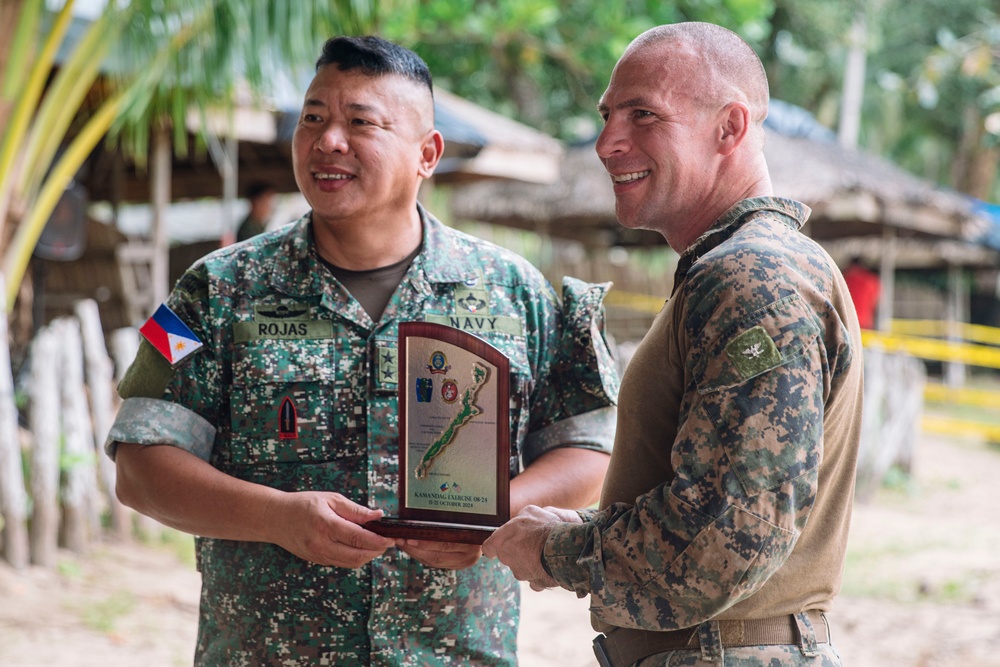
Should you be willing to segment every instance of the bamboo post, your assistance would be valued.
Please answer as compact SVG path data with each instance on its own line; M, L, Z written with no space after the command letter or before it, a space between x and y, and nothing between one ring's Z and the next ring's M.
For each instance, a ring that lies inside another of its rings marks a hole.
M140 336L136 328L130 327L114 330L111 335L111 344L112 354L115 361L115 376L116 384L120 382L125 372L135 358L138 351ZM150 540L155 540L162 531L162 525L154 519L142 514L134 514L137 529L141 537Z
M30 535L32 563L50 568L56 566L59 526L59 456L61 421L59 379L59 352L57 334L49 327L43 327L37 334L32 344L31 365L30 427L34 437L34 445L32 461L31 492L34 500Z
M909 472L913 464L913 454L923 409L923 393L926 375L922 362L905 354L889 354L880 349L868 348L864 350L864 379L865 385L861 440L859 448L856 495L861 502L869 500L881 484L889 468L896 465Z
M110 335L111 353L114 363L114 380L116 385L121 382L125 372L135 358L139 347L139 332L133 327L126 327L114 330Z
M63 531L62 543L66 548L79 553L85 550L90 534L99 528L99 510L97 504L93 433L87 407L83 374L82 344L79 324L75 318L60 318L54 322L60 342L61 362L61 410L63 417L64 442Z
M864 359L864 385L863 410L857 467L856 496L863 501L869 500L877 487L875 468L880 444L880 434L882 421L884 417L882 410L886 388L886 382L884 365L886 354L882 349L866 348L863 353Z
M946 334L949 341L959 344L963 342L962 331L962 324L968 321L968 314L963 306L969 302L968 293L963 278L963 271L961 266L951 264L948 268L947 278L948 282L946 305ZM965 385L967 373L965 364L960 361L951 361L946 364L945 369L946 384L950 389L959 390Z
M19 569L27 566L29 559L29 545L26 522L27 516L27 496L22 469L21 441L18 423L9 346L6 294L6 289L2 274L0 274L0 517L3 525L2 532L4 557L11 566Z
M86 382L89 389L90 407L97 464L110 515L111 531L121 540L129 537L129 515L126 508L115 495L116 473L114 462L104 454L103 446L112 426L115 410L115 400L113 395L114 377L113 365L107 351L97 303L90 299L78 301L74 309L80 323Z

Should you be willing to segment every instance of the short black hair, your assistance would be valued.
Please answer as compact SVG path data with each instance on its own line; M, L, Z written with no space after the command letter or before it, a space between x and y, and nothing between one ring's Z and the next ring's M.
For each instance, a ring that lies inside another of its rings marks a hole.
M426 87L433 95L433 86L431 74L427 65L417 54L410 50L376 36L351 37L341 36L327 40L323 47L321 55L316 62L316 70L332 64L344 71L359 69L369 76L400 75Z

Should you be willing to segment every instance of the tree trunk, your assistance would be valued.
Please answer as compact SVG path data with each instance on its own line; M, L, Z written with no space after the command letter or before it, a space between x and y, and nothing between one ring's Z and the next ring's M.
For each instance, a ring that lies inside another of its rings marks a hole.
M965 180L960 190L981 200L991 200L993 186L997 173L997 163L1000 158L1000 149L993 147L980 147L972 156L966 169Z
M991 198L992 190L997 172L997 161L1000 157L1000 150L996 147L986 147L983 143L986 131L982 114L977 106L971 104L964 112L962 137L952 165L953 184L956 189L979 199L987 200Z

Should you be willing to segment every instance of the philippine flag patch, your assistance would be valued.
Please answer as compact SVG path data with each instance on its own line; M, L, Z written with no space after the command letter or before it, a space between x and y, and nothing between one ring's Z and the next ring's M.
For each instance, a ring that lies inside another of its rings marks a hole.
M165 305L161 304L152 316L138 331L163 355L172 366L176 366L179 362L201 348L203 344L193 332L181 321L179 317Z

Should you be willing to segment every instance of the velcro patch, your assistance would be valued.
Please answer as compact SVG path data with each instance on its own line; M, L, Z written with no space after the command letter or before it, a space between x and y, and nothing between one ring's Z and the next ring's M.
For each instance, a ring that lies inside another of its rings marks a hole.
M425 316L425 321L444 325L475 333L486 332L504 333L517 336L523 335L523 328L520 319L510 316L487 315L483 316L459 315L435 315L431 314Z
M771 338L762 326L755 326L733 339L725 348L727 355L744 379L748 379L777 366L782 363L782 356Z
M333 322L325 320L287 320L283 321L273 321L233 322L233 334L234 342L241 343L263 339L298 340L324 339L333 337Z
M377 362L377 381L378 385L394 384L398 383L398 361L396 345L392 344L379 342L376 346Z

